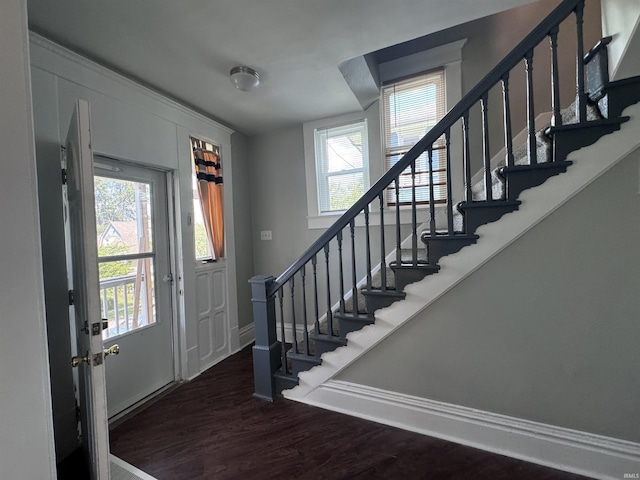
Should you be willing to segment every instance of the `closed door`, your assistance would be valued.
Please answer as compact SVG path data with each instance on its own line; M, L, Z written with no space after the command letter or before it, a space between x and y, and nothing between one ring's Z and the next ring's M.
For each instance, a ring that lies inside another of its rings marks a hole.
M105 350L117 343L120 352L106 363L106 376L108 415L112 417L143 400L175 380L172 333L172 276L170 268L166 174L161 172L103 158L94 158L94 179L101 309L104 323L103 338Z

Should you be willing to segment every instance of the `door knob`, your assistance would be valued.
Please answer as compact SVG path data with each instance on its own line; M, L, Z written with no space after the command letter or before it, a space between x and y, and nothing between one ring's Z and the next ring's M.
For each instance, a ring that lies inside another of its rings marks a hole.
M118 355L119 353L119 346L116 344L108 348L103 350L104 354L104 356L113 355Z
M72 367L76 367L80 365L80 364L84 362L86 363L90 363L90 356L88 351L84 356L74 356L72 357L71 362Z

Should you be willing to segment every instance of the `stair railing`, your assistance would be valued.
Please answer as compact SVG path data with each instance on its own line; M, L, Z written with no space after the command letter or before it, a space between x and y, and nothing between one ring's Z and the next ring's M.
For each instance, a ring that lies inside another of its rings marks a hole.
M324 328L329 336L336 336L333 319L335 313L345 314L345 298L352 302L352 311L357 317L362 287L367 291L374 289L374 274L378 271L381 291L391 290L387 272L389 252L386 247L386 237L393 237L395 265L406 264L415 266L426 261L420 257L418 211L416 199L416 160L426 153L428 165L428 182L430 198L434 198L434 153L444 141L446 181L446 227L437 230L435 202L429 202L429 216L423 236L456 235L465 234L454 225L454 196L452 192L451 153L452 129L461 123L464 201L473 202L472 179L470 110L480 104L484 196L487 202L502 201L493 197L491 155L489 145L489 95L492 88L501 87L505 161L507 167L514 167L514 152L510 101L510 72L523 61L525 68L527 116L526 121L528 158L531 165L538 164L535 121L533 73L534 49L548 37L551 54L550 72L552 127L562 125L559 79L558 36L561 24L571 15L575 15L576 41L575 59L576 65L576 122L581 123L587 120L587 96L585 92L585 74L583 40L583 15L585 0L564 0L421 139L327 230L288 268L278 277L258 276L251 278L255 334L254 359L255 397L271 400L280 392L275 377L291 378L297 375L287 361L294 355L307 357L312 365L314 357L309 330L317 334ZM403 259L401 227L400 176L407 173L411 179L410 230L410 258ZM395 195L395 223L393 236L385 233L385 196ZM379 223L380 258L378 267L372 266L372 232L374 215ZM345 247L350 256L350 279L345 279L343 259ZM360 257L360 274L356 263L357 248L364 241L364 262ZM363 239L356 241L356 230L364 227ZM345 280L350 284L345 293Z

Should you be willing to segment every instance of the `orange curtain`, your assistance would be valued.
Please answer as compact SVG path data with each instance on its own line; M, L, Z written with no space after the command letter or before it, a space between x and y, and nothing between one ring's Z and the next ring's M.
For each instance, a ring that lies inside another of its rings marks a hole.
M224 227L223 204L223 188L221 172L221 166L219 156L214 152L200 148L195 148L194 153L195 167L196 171L198 188L207 235L214 251L214 258L224 258Z

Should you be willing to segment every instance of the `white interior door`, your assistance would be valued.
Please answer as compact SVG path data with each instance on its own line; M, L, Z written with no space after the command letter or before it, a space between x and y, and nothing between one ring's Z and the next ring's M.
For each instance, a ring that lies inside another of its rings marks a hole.
M77 100L67 137L65 166L67 181L65 187L65 226L67 234L67 255L69 271L69 285L73 292L73 305L70 313L73 319L72 332L75 337L75 359L78 369L78 399L80 410L81 437L83 447L89 461L92 480L109 480L109 452L104 357L101 332L102 328L99 291L98 262L94 206L93 173L89 103L83 100Z
M171 283L172 279L170 266L166 182L166 173L98 156L94 159L96 220L102 318L108 320L108 327L103 332L104 348L108 349L117 343L121 353L106 363L107 404L109 417L119 414L175 380L172 331Z

